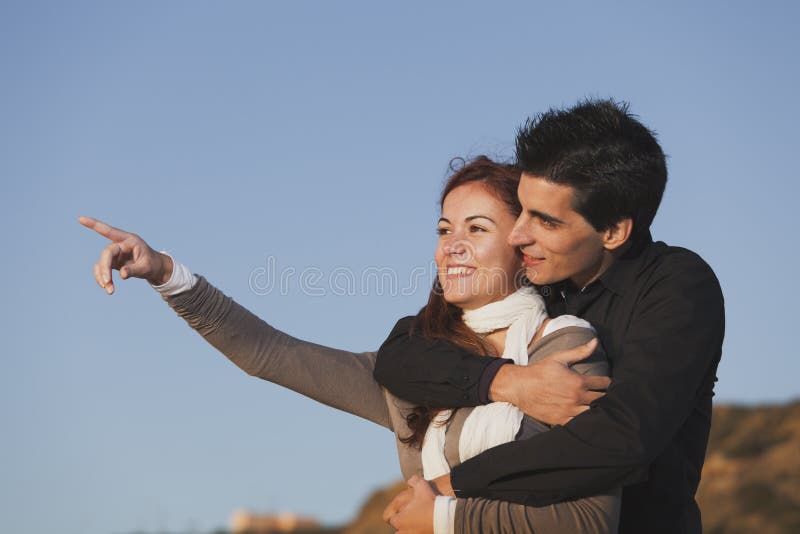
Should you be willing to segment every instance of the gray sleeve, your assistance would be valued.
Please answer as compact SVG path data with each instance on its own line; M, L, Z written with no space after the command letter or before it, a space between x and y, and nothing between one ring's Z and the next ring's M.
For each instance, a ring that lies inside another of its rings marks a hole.
M529 363L538 361L556 352L570 349L587 342L597 335L592 330L584 327L574 326L566 326L546 335L532 346L529 358ZM571 369L581 374L603 376L609 376L609 367L607 355L599 344L594 353L586 359L572 365ZM527 439L535 435L550 430L547 425L536 420L524 414L519 432L515 440Z
M573 348L589 341L597 335L593 330L579 326L566 326L552 332L542 338L532 346L532 351L529 357L529 363L542 359L556 352ZM572 369L580 374L604 376L610 376L610 369L607 356L600 342L591 356L572 365Z
M592 534L615 534L618 529L621 499L621 489L606 494L539 507L527 506L519 504L478 498L457 499L454 531L461 534L552 534L570 532Z
M550 534L566 532L576 532L598 534L613 534L617 532L620 514L621 490L617 489L600 495L537 507L479 498L456 499L455 532L468 534L473 533L521 533ZM537 361L555 352L575 347L595 337L594 332L586 327L568 326L550 333L533 345L529 361ZM608 360L601 346L589 358L572 366L573 370L582 374L609 376ZM547 426L525 415L517 439L524 439L549 430Z
M274 328L221 292L200 275L196 283L190 290L162 298L196 331L246 373L288 388L329 406L353 414L391 429L391 424L382 389L372 377L376 353L355 353L331 348L300 340Z

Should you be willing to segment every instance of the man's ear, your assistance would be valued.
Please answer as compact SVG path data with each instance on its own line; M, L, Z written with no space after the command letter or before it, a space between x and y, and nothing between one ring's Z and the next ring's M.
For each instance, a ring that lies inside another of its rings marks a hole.
M616 250L627 242L631 235L633 228L633 223L631 218L624 218L617 222L612 224L609 228L602 233L603 244L605 249L611 251Z

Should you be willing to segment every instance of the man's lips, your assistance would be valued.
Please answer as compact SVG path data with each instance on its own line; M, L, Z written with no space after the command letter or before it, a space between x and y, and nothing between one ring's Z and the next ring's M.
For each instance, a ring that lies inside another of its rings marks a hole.
M526 266L533 267L537 266L544 262L546 258L537 258L530 256L526 254L523 254L523 261Z

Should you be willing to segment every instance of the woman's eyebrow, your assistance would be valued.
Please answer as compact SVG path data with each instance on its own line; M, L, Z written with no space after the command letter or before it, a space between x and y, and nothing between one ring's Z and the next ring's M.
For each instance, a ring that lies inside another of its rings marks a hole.
M494 224L498 224L491 218L487 216L483 215L472 215L474 216L467 217L464 221L469 222L475 219L479 218L483 218L488 220Z
M491 218L487 216L483 215L474 215L466 218L465 217L465 222L469 222L473 220L478 218L482 218L486 219L496 225L497 223ZM444 222L450 224L450 222L447 218L443 217L439 218L438 223Z

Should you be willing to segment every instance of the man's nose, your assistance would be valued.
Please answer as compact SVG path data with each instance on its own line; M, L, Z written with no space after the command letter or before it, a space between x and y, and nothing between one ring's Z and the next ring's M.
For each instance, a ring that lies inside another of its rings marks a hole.
M528 245L533 243L534 240L527 228L527 220L524 213L519 216L507 238L507 243L513 247L519 247Z

